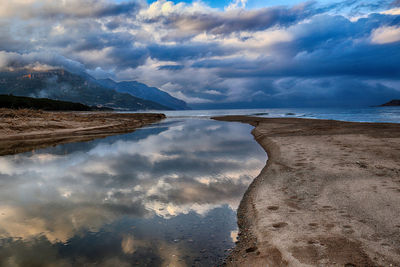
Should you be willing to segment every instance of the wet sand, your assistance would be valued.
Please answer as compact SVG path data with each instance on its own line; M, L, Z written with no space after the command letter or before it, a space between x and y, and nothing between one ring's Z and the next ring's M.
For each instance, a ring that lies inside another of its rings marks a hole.
M225 262L230 266L400 266L400 124L368 123L356 123L325 120L293 119L289 118L279 119L260 118L240 116L215 117L218 120L248 123L256 127L252 133L259 144L267 151L269 159L266 166L249 187L238 209L238 222L240 230L239 240L232 254Z
M84 113L74 112L47 112L23 109L23 110L0 109L0 155L14 154L65 143L87 141L112 135L130 132L141 127L158 121L166 117L162 114L125 114L101 112L88 112Z

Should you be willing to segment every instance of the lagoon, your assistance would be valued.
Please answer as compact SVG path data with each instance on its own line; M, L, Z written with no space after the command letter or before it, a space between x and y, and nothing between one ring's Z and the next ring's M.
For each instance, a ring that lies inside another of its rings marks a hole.
M86 142L66 144L21 154L0 157L0 265L75 266L79 265L92 266L209 266L221 263L234 245L237 233L236 210L241 199L249 184L259 174L268 157L251 135L251 126L238 123L220 122L204 119L172 118L137 130L132 133Z

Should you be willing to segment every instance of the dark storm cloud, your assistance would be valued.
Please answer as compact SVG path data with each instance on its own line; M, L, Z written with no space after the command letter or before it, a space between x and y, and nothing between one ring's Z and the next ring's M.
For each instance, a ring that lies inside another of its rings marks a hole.
M95 15L98 16L117 16L123 14L127 15L131 15L135 13L139 10L141 6L136 2L126 2L128 3L114 4L110 4L96 11Z
M158 69L158 70L162 70L177 71L182 70L184 67L184 65L162 65L164 66L160 66Z
M187 14L176 14L165 17L158 17L147 22L162 21L167 27L182 28L190 30L188 31L207 32L213 34L229 34L233 32L244 31L255 31L264 30L274 26L287 26L311 16L315 14L314 3L312 2L308 2L291 8L285 7L279 7L265 8L258 10L248 10L234 11L223 13L211 13L207 14L203 13Z
M145 62L148 57L148 50L145 48L133 47L129 46L127 47L113 47L107 54L107 58L108 56L117 70L122 70L128 68L135 68L145 63Z
M322 107L327 106L350 106L348 107L377 105L387 101L393 97L400 97L400 92L386 86L379 82L370 82L370 83L344 77L334 77L330 78L312 79L304 80L294 79L289 81L292 85L285 84L292 89L286 95L279 99L279 96L275 96L274 98L291 106L301 106L301 105ZM286 85L284 84L278 85L283 87Z
M295 26L292 31L299 36L293 41L274 46L270 49L276 52L269 56L261 57L255 60L243 57L237 58L230 58L225 60L213 59L200 60L194 63L191 67L200 68L213 68L220 76L226 78L255 77L288 77L292 76L305 77L334 76L346 75L359 77L380 78L399 78L400 70L396 62L400 62L400 46L398 42L383 44L372 44L369 37L374 29L380 26L387 26L397 25L400 16L372 15L367 18L352 22L341 16L320 15L314 18L310 22Z
M219 56L228 55L235 52L235 48L230 49L216 44L196 43L192 43L185 45L163 45L153 44L148 46L149 53L151 58L157 59L161 61L179 61L189 59L198 59L215 56Z
M92 17L93 18L97 18L114 16L125 15L134 15L141 9L141 5L134 1L119 4L105 1L91 0L82 1L72 0L67 0L64 4L60 2L47 3L43 3L39 1L35 1L29 7L25 7L22 3L19 7L24 9L17 14L25 19L31 18L54 19L84 18Z
M258 108L275 107L365 107L378 105L387 101L400 98L400 91L386 85L382 83L382 80L372 81L365 81L343 76L335 77L300 78L296 77L290 78L272 79L268 78L250 79L246 79L246 87L252 88L245 98L237 99L216 104L201 104L193 105L197 108L213 107L234 108L248 108L250 102L252 107Z

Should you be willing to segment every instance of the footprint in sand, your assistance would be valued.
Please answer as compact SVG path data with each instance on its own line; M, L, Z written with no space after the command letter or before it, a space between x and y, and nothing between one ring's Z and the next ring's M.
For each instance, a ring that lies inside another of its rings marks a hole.
M346 234L350 234L354 233L354 230L350 228L352 228L352 226L348 225L343 225L343 232Z
M331 223L329 223L324 226L329 230L335 227L335 224Z
M280 222L272 224L272 227L276 229L282 228L288 225L286 222Z

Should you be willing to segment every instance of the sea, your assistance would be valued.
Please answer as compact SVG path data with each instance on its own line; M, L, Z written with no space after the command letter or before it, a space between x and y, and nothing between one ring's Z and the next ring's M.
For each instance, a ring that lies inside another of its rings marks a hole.
M215 116L234 115L243 115L264 117L273 118L281 118L288 117L299 118L322 119L357 122L377 122L400 123L400 107L364 107L362 108L276 108L254 109L227 109L205 110L166 111L162 112L169 117L179 117L208 118Z

